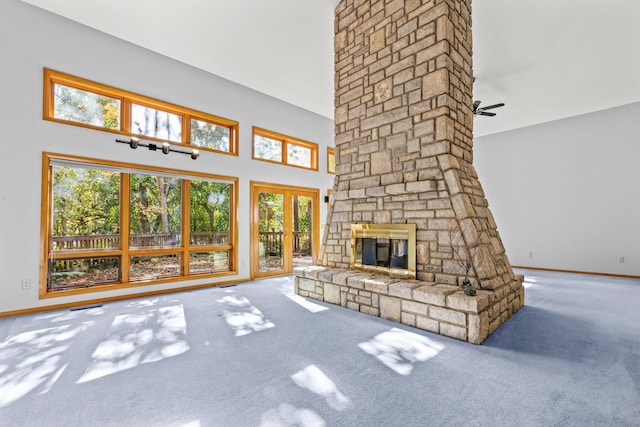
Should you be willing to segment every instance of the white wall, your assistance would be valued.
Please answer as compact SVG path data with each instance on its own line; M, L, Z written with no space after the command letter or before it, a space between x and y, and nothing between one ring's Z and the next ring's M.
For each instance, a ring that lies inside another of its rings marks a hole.
M178 284L137 287L128 292L122 290L38 300L38 287L40 243L41 164L43 151L189 170L239 177L239 274L224 280L249 278L249 182L253 180L316 188L324 195L333 184L333 175L326 174L326 147L333 144L333 121L212 75L16 0L3 0L0 4L0 118L2 126L2 150L0 160L0 312L171 288ZM49 68L194 109L239 121L239 157L202 152L198 161L179 155L163 156L146 151L130 150L126 145L114 143L116 135L42 120L42 97L43 67ZM320 147L320 172L315 172L251 160L251 130L254 125L317 143ZM185 286L216 281L208 279L179 282ZM31 279L32 289L21 290L21 279ZM321 203L321 222L326 219L326 204ZM254 72L261 72L258 63ZM221 61L234 60L226 56Z
M638 122L640 118L640 102L624 106L506 132L476 138L474 142L474 162L509 258L513 265L577 271L640 276L640 136ZM498 118L477 117L476 120L497 120ZM624 257L624 263L618 263L618 257Z

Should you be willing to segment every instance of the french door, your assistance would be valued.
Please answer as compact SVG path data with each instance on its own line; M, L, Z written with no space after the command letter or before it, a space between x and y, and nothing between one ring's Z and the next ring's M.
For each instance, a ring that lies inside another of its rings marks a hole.
M252 277L264 277L268 276L290 274L296 266L313 264L318 250L319 230L319 190L307 188L264 183L251 182L251 263Z

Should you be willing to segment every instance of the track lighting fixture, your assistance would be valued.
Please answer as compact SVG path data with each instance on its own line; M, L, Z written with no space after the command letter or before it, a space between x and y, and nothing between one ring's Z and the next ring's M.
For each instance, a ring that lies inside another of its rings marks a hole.
M195 160L199 157L199 152L197 149L193 149L190 151L185 151L174 148L168 142L164 142L160 144L149 142L147 143L141 142L139 138L135 137L130 137L129 141L118 139L115 140L116 142L121 143L128 144L131 149L137 149L139 146L146 147L151 151L156 151L159 149L164 154L169 154L169 152L172 152L190 155L191 158Z

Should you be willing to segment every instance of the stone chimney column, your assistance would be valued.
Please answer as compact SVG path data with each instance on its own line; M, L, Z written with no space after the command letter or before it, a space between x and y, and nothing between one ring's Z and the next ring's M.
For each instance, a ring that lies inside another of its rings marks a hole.
M336 170L332 204L329 210L319 264L329 267L348 268L350 255L350 225L354 223L415 223L417 227L417 279L458 286L467 275L477 289L497 289L514 281L514 276L473 164L472 63L471 0L342 0L335 10L335 128Z

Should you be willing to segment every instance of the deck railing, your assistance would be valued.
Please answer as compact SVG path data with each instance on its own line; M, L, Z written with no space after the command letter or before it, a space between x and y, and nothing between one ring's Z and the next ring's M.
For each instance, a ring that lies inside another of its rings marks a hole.
M120 234L102 235L60 236L52 238L52 251L104 249L113 249L119 247ZM138 233L130 235L129 247L154 247L179 246L181 241L181 235L177 233ZM259 240L266 256L281 256L283 251L284 236L282 231L259 232ZM224 244L229 242L229 232L195 232L190 234L192 245ZM297 255L310 255L310 232L293 232L293 253Z
M75 250L108 249L119 248L120 234L110 234L107 235L58 236L52 238L52 251ZM181 236L179 233L138 233L130 235L129 247L153 247L176 246L180 246ZM229 242L229 233L225 232L194 232L189 234L191 235L191 245L198 245L224 244Z

